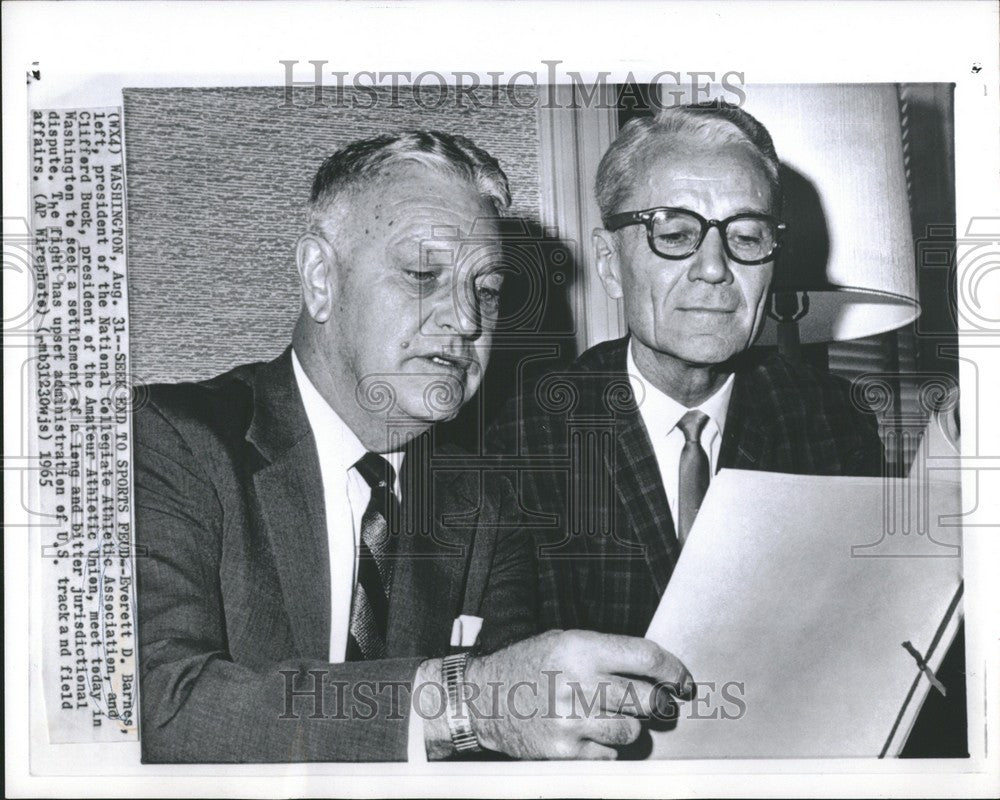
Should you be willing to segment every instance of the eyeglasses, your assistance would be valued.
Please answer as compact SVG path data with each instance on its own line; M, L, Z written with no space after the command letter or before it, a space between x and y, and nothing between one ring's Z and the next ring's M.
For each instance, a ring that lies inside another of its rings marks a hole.
M648 245L654 253L666 259L679 260L693 255L702 244L710 228L717 227L722 237L723 248L730 259L744 265L761 264L771 260L780 246L780 237L786 228L785 224L766 214L751 212L738 214L723 220L709 220L688 209L669 207L659 207L640 211L615 214L610 216L605 227L610 231L616 231L624 227L641 224L646 226Z

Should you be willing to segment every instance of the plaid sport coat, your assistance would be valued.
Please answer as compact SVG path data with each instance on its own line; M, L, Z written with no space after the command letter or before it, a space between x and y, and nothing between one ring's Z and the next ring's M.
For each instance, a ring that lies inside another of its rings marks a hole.
M487 447L516 475L517 491L538 549L542 627L583 629L643 636L678 560L679 548L656 459L626 374L627 337L590 348L564 371L549 374L511 400L487 436ZM784 359L747 352L734 363L735 377L718 467L823 475L880 475L883 453L874 416L855 406L846 381Z

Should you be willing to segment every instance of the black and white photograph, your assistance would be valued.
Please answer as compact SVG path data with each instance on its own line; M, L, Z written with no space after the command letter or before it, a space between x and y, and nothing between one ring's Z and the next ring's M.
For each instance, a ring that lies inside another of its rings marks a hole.
M989 3L481 3L149 3L4 4L5 511L7 685L7 779L13 795L424 796L994 796L1000 789L996 749L998 432L992 409L1000 338L997 6ZM51 39L34 49L24 37L44 20ZM846 30L862 48L849 65ZM966 48L942 35L962 28Z

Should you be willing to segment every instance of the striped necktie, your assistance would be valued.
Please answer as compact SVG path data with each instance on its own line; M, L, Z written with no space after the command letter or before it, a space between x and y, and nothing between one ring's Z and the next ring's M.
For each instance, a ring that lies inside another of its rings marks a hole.
M395 471L389 462L381 456L368 452L354 466L371 489L371 498L361 520L361 533L358 548L357 580L355 585L346 657L347 662L385 658L388 627L388 613L393 571L392 556L395 535L399 532L400 504L393 491L395 483Z

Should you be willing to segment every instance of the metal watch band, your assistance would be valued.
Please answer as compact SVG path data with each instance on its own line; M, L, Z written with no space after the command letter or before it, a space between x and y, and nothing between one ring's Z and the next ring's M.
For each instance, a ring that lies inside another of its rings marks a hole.
M464 707L464 690L466 665L469 655L468 651L445 656L442 663L442 673L447 693L447 702L446 717L452 742L458 753L468 753L481 751L482 749L472 729L469 716Z

